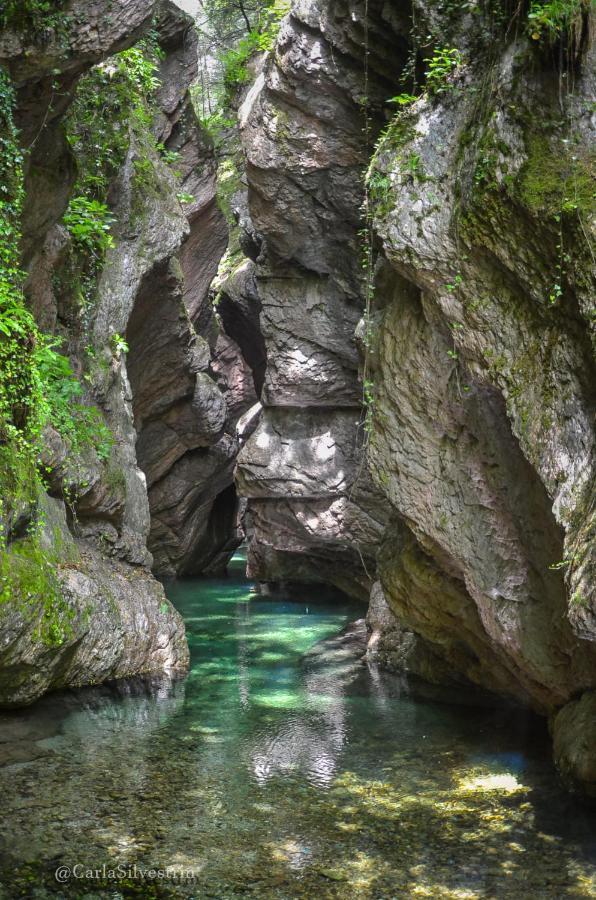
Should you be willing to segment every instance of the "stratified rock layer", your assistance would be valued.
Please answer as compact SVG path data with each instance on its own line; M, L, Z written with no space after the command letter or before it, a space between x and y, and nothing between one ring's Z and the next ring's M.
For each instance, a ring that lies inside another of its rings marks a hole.
M384 510L363 463L364 432L355 330L363 310L363 285L359 236L363 170L367 157L363 109L362 8L352 14L344 3L295 4L281 29L274 56L269 59L240 109L241 134L246 153L251 221L262 241L256 268L256 280L261 309L261 327L268 355L264 382L262 423L240 453L237 480L241 494L249 497L248 520L250 529L249 572L259 580L325 580L357 596L366 597L372 582L375 547L383 530ZM381 20L371 31L371 65L375 65L376 77L371 82L372 103L391 87L390 67L381 61L393 35L398 53L405 52L405 41L387 9L374 6Z
M38 499L44 528L40 539L52 576L45 591L43 572L35 558L19 563L33 580L33 593L4 599L0 607L0 705L30 703L46 690L141 674L184 673L189 662L183 622L150 572L152 557L147 547L151 519L144 474L137 464L133 402L125 355L114 340L126 332L139 292L153 271L167 271L190 226L176 196L176 181L155 152L146 149L156 184L150 197L138 197L133 176L139 150L133 137L125 163L110 192L115 217L114 239L99 280L91 316L74 304L70 286L54 274L61 271L70 238L60 222L74 184L75 168L63 130L63 117L72 99L77 77L99 60L135 43L150 25L157 4L122 2L112 4L108 17L103 4L77 4L81 19L67 18L64 32L55 42L52 35L33 54L16 35L2 35L0 57L7 65L17 86L17 118L24 146L34 146L26 158L22 248L29 276L25 291L42 327L58 333L78 375L86 369L85 398L97 405L115 440L108 461L91 448L78 459L50 426L46 432L43 462L48 471L48 496ZM161 27L167 31L186 30L191 22L168 3L160 5ZM28 519L36 513L28 508L11 526L10 539L23 542ZM183 420L177 425L184 441L195 428ZM172 316L167 325L181 341L178 319ZM147 401L151 385L145 385L138 404ZM2 493L9 498L11 486L5 485ZM185 95L188 83L177 88Z
M130 349L128 364L132 389L139 464L147 477L151 524L147 545L152 553L154 571L167 576L224 570L240 539L236 529L237 503L233 487L233 470L239 448L235 428L238 418L256 401L253 374L235 341L228 335L214 314L209 290L228 241L228 227L216 199L216 163L212 147L200 129L186 87L197 76L197 36L184 14L169 4L160 21L160 43L167 54L161 66L161 85L157 99L160 108L155 126L156 136L170 154L176 154L176 168L183 182L172 194L181 193L187 226L176 242L175 253L146 273L136 293L134 308L126 330Z
M374 160L370 178L375 227L384 257L377 268L370 362L374 392L373 434L368 455L373 476L397 515L385 534L378 571L389 604L401 623L425 639L442 660L476 684L523 701L546 714L563 707L555 719L555 754L570 779L588 785L596 756L589 720L590 701L574 699L596 685L596 598L594 594L594 359L588 338L593 306L586 272L592 267L588 234L593 225L593 200L577 187L590 171L588 98L595 64L590 52L575 61L573 96L559 95L559 76L526 38L494 34L490 55L480 52L491 24L475 27L465 15L449 32L464 61L438 94L420 98L390 125Z
M555 715L556 753L569 778L587 785L595 751L590 740L577 747L591 708L588 700L596 683L596 602L594 596L594 359L589 337L594 315L590 236L594 215L589 97L595 71L586 13L552 53L499 18L416 2L413 29L420 47L406 64L411 23L377 5L347 10L342 3L295 2L274 50L240 110L253 224L262 239L256 272L267 358L261 423L240 453L236 483L249 500L250 570L260 580L323 579L363 596L378 574L370 620L373 653L434 681L454 677ZM362 170L379 123L378 112L403 73L424 72L423 58L440 46L459 48L436 84L395 118L381 140L370 173L367 198L374 222L374 297L366 319L356 324L364 305L359 242ZM370 415L368 440L363 439L355 332L362 338ZM552 62L558 51L574 90L568 93ZM391 35L393 70L383 68ZM373 487L361 462L365 442Z

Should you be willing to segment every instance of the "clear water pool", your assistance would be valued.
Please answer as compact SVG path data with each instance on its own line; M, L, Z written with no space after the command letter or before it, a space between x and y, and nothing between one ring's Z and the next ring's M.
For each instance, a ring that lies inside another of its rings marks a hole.
M356 604L323 598L313 588L297 599L262 598L252 593L238 559L228 579L178 581L167 589L186 620L192 657L191 673L184 682L97 688L51 696L25 711L0 714L0 897L118 897L399 898L533 898L596 897L596 816L559 790L548 756L545 732L536 722L521 715L413 700L397 677L369 669L356 660L349 645L331 639L364 611ZM62 886L53 874L60 865L72 870ZM169 869L167 878L147 870Z

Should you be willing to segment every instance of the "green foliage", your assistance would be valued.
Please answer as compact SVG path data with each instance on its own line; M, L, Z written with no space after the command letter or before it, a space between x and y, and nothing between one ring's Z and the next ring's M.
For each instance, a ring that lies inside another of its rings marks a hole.
M434 52L432 57L424 60L427 65L426 76L426 90L431 95L443 94L451 88L450 79L452 75L462 62L462 57L460 51L455 48L437 48Z
M82 403L83 391L80 383L74 375L68 358L57 352L55 348L59 345L57 341L46 337L41 339L36 353L38 368L44 388L44 406L47 419L67 443L75 457L86 449L95 448L100 459L108 460L113 444L112 434L104 422L97 408Z
M368 191L371 202L376 204L380 202L384 199L391 188L391 182L388 176L384 173L377 170L371 170L368 175L367 182Z
M74 194L64 217L64 222L73 239L74 260L72 268L79 278L83 304L92 304L97 277L103 265L106 253L114 243L110 231L114 221L107 204L109 185L124 164L133 136L136 148L147 151L134 160L133 184L137 193L148 193L154 186L153 164L148 156L149 150L157 150L157 145L150 133L154 114L153 100L160 83L157 74L161 52L153 32L147 39L96 66L83 76L77 86L74 100L66 120L67 138L76 158L79 172Z
M189 204L193 203L196 199L194 195L186 192L177 192L176 196L178 200L181 204Z
M0 443L14 444L15 448L29 444L40 427L39 409L43 396L41 378L36 362L37 330L32 316L25 306L22 290L24 277L19 264L20 218L23 200L23 183L22 158L12 114L15 98L9 76L0 68L0 314Z
M71 199L68 209L64 216L64 222L72 238L74 245L81 251L87 253L98 261L103 260L107 250L113 246L113 240L109 230L115 220L104 203L94 199L89 199L83 196L78 196Z
M373 423L375 407L375 386L373 380L367 377L363 378L363 403L365 411L365 415L364 428L365 432L369 438L373 430Z
M159 86L157 58L159 54L154 43L144 40L134 47L122 52L91 69L79 82L67 120L67 137L76 157L79 169L79 193L88 197L104 201L110 181L122 166L130 145L131 130L143 138L153 122L153 98Z
M253 30L239 41L237 47L224 52L221 57L223 69L223 79L225 87L232 90L249 80L249 74L246 63L256 51L260 49L259 42L261 36L258 31Z
M163 161L168 165L172 165L178 162L180 158L180 153L176 151L167 150L163 144L160 142L157 146L157 149Z
M555 44L562 34L570 32L590 6L585 0L535 0L531 4L527 19L527 32L533 40L546 44Z
M57 575L57 565L60 561L56 553L41 545L39 534L35 534L14 542L0 553L0 611L3 604L15 605L25 616L34 618L37 622L35 637L48 646L59 646L73 634L73 626L74 612L65 599Z
M425 179L424 171L422 165L420 155L416 153L411 152L405 156L402 165L402 170L407 173L422 180Z
M232 102L238 88L246 83L250 78L248 63L255 53L272 50L283 18L289 11L290 5L289 0L229 0L207 0L203 6L206 16L208 27L201 36L205 45L213 44L211 51L206 47L202 50L205 55L216 55L219 63L219 73L212 85L203 85L201 96L197 98L198 115L202 119L206 119L219 109L228 107Z
M67 137L76 157L79 170L79 194L104 201L110 181L121 168L129 148L131 129L144 137L153 120L153 98L159 86L156 43L146 40L96 66L83 76L77 86L75 97L67 118Z
M19 267L20 218L23 199L22 157L12 116L14 95L8 76L0 69L0 182L2 186L0 205L0 375L0 473L3 501L0 511L4 516L10 513L10 506L23 500L33 501L43 485L38 463L44 426L49 422L58 430L74 453L84 446L98 446L100 453L108 454L109 433L98 411L80 403L82 391L66 357L57 352L55 340L41 333L26 305L23 293L24 276ZM5 546L6 536L3 531L0 535L0 550Z
M408 105L404 105L395 115L387 127L379 137L366 177L367 200L370 204L369 214L379 217L387 215L395 206L395 192L389 175L411 176L410 179L427 180L419 154L410 147L416 135L414 114ZM384 158L382 169L377 168L381 154Z
M203 129L212 141L216 151L221 148L225 140L227 133L236 126L236 118L228 114L220 107L217 111L203 118L199 117Z
M258 52L271 50L274 43L276 33L274 28L269 27L262 31L254 29L241 39L235 47L221 54L221 61L223 68L223 79L224 85L229 95L233 93L237 87L247 82L250 76L247 64L251 57Z
M445 286L447 291L451 293L456 292L461 284L463 283L463 276L459 273L457 273L454 278L452 282L446 284Z
M401 107L411 106L418 98L414 95L407 93L403 93L388 99L386 103L392 104L396 104Z
M45 43L53 32L60 35L64 32L68 19L64 11L66 0L0 0L0 29L9 29L24 32L36 43Z
M34 511L44 488L44 476L40 462L45 425L52 424L66 444L75 465L85 450L93 447L101 460L110 458L113 438L98 409L85 403L82 388L57 340L40 332L23 296L24 275L19 268L20 221L23 202L23 159L13 118L14 92L8 75L0 68L0 572L0 603L23 603L38 623L38 638L48 644L61 644L69 634L71 612L66 606L56 574L57 557L41 545L43 523ZM71 272L79 274L84 299L89 300L106 254L114 242L110 231L114 221L107 202L109 184L125 160L133 135L136 146L146 146L153 115L151 99L159 83L156 76L158 51L150 39L98 66L80 80L67 120L67 136L80 169L75 190L63 220L72 240ZM44 28L55 28L50 10L61 4L27 2L18 5L19 25L34 31L30 16L44 13ZM11 522L19 511L30 518L29 536L9 542ZM16 3L0 5L0 22L16 27ZM112 351L118 355L129 349L121 335L112 336Z
M110 338L110 346L113 353L115 355L118 357L122 354L125 354L129 352L129 348L128 344L124 338L118 333L113 333Z

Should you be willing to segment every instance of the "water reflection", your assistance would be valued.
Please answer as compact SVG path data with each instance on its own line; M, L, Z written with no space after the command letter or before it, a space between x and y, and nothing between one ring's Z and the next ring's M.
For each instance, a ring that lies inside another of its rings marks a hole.
M541 726L519 714L416 702L404 681L362 666L355 651L359 630L337 637L343 626L362 612L356 605L307 596L302 599L259 599L240 576L222 580L182 582L167 588L188 622L192 667L187 681L137 681L49 697L27 711L0 715L0 786L4 812L0 825L0 881L9 896L26 895L32 877L51 886L55 862L99 864L107 861L158 866L184 865L197 873L198 887L170 886L157 896L270 897L518 897L595 896L595 817L559 792L543 748L547 742ZM84 896L84 886L70 885L67 896ZM102 885L94 895L114 896L113 886Z

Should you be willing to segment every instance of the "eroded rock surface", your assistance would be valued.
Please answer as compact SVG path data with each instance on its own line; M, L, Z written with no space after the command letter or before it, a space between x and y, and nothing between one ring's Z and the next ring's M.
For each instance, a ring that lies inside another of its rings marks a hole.
M248 93L239 115L246 156L251 220L261 242L256 269L256 282L261 308L261 327L267 354L261 424L240 454L237 477L240 493L248 497L250 531L249 572L260 580L297 579L328 582L366 598L374 571L374 555L384 519L384 509L362 463L364 437L355 330L363 308L363 284L359 237L363 170L367 157L362 100L363 85L362 8L352 13L340 3L296 3L282 26L275 51ZM377 24L371 32L371 102L374 108L391 83L390 67L383 60L383 49L395 40L399 53L406 50L400 22L379 6Z
M85 27L79 29L69 17L56 47L51 36L37 55L23 50L18 40L2 35L11 57L7 64L18 87L17 116L24 144L37 134L25 171L26 200L23 213L23 251L29 275L26 291L41 326L57 333L85 387L85 400L96 405L113 438L112 447L101 453L98 445L75 454L51 426L46 430L43 462L51 497L40 497L43 549L50 572L34 557L17 562L32 586L30 593L3 599L1 607L0 704L15 705L31 702L46 690L141 674L183 673L189 663L183 622L150 572L152 557L147 545L151 522L145 475L137 463L132 394L124 352L117 345L126 331L139 293L150 272L167 270L189 229L187 217L176 197L177 182L154 150L145 148L155 181L155 191L140 199L134 177L139 148L133 136L127 158L111 189L114 246L109 250L95 292L93 310L81 308L73 287L63 276L71 238L60 222L74 184L75 168L63 131L63 117L72 99L76 78L99 60L135 43L150 24L155 4L116 3L109 18L100 4L84 4ZM26 528L37 511L28 507L9 522L9 540L26 542ZM190 332L181 336L177 318L168 323L177 338L193 343ZM183 418L178 426L183 441L193 429ZM173 9L167 4L161 6L163 27ZM176 27L186 29L190 21L175 14ZM146 386L138 405L147 404L151 386ZM60 100L52 101L59 82Z
M559 96L559 77L525 37L498 39L489 61L479 52L479 34L465 16L451 27L450 36L464 59L443 91L416 101L390 125L375 157L370 176L375 228L382 245L371 321L374 337L370 360L375 400L369 456L371 472L398 516L386 531L378 570L388 603L400 622L429 642L439 657L476 684L519 699L546 713L565 706L556 719L556 756L569 777L588 784L595 753L588 713L591 699L564 706L596 684L596 630L594 626L594 360L589 341L591 290L584 273L592 267L588 234L593 225L593 201L576 188L589 169L587 105L594 65L592 50L576 61L573 95ZM568 177L576 182L575 200L565 213ZM562 244L568 248L563 273L558 263ZM577 741L585 726L586 741ZM556 155L552 168L544 161Z
M60 609L53 613L54 623L62 632L64 638L56 645L43 639L44 609L29 609L27 597L22 597L9 613L2 616L2 645L0 651L0 706L21 706L32 702L49 689L77 686L139 675L183 675L188 665L188 648L182 619L167 599L161 586L143 566L132 566L120 559L108 558L89 541L75 540L68 528L63 503L48 498L45 511L48 553L55 553L58 544L60 557L55 569L62 594Z
M375 580L369 624L375 639L370 653L427 679L479 686L550 714L558 710L573 734L581 733L589 705L596 677L594 574L594 357L589 338L594 309L590 241L594 213L589 102L594 66L587 14L578 16L560 58L574 89L565 91L550 54L519 27L507 29L501 19L438 9L422 1L395 13L379 7L347 12L342 3L295 2L281 30L274 56L267 61L240 110L252 222L261 239L255 274L267 353L261 422L241 452L237 472L239 491L249 498L250 572L261 580L321 579L364 596ZM424 59L446 44L457 49L441 83L404 107L382 137L369 174L368 202L373 218L374 300L364 321L360 247L362 171L381 123L380 109L395 90L400 73L424 72ZM586 784L594 752L588 740L578 752L559 749L556 755ZM370 405L369 440L363 439L356 334L363 347ZM367 123L362 122L363 44L369 45ZM418 49L406 65L412 11ZM387 40L392 36L394 71L387 72ZM369 448L361 477L362 446Z
M161 85L157 100L160 108L155 127L157 138L176 159L176 168L180 174L186 228L176 241L175 253L146 274L136 293L134 309L127 328L130 349L129 360L139 463L147 478L151 523L148 544L154 558L154 570L168 576L223 570L240 539L236 529L237 503L233 486L233 469L239 447L235 428L237 420L256 400L252 369L214 311L209 291L228 241L228 227L216 200L216 162L212 148L198 125L187 88L197 74L197 37L186 16L169 3L160 21L160 41L167 54L161 66Z

